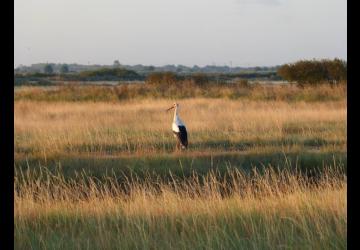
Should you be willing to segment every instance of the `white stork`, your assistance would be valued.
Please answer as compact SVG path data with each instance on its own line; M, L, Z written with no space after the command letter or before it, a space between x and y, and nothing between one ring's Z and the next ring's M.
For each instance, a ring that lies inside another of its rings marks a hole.
M177 143L176 148L179 149L181 145L181 149L186 149L188 145L187 132L185 125L181 120L179 117L178 113L179 109L179 104L175 103L174 102L173 106L166 110L168 111L174 108L174 116L172 126L172 130L174 134L174 138L175 136L177 139Z

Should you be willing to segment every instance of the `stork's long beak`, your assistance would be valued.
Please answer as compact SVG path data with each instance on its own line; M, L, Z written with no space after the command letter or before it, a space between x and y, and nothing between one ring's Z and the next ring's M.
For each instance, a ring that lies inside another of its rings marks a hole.
M174 106L171 107L166 110L167 111L168 111L174 108Z

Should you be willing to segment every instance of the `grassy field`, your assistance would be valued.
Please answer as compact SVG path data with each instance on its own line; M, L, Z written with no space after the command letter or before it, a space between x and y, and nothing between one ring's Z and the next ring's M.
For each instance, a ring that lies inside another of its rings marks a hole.
M168 182L138 182L134 179L129 179L126 190L110 177L107 182L100 185L84 175L75 182L65 182L62 174L52 174L44 170L42 177L35 177L28 171L18 175L14 183L18 188L15 197L15 249L98 249L283 249L346 249L346 177L332 168L322 172L322 177L315 186L310 185L308 179L299 174L295 174L285 170L278 172L269 167L264 173L260 174L256 172L250 177L241 171L227 171L229 179L225 181L215 173L210 173L205 176L194 175L185 182L175 178ZM229 193L224 192L222 188L230 186Z
M187 127L189 135L189 149L183 152L175 152L175 140L171 132L172 112L164 112L175 100L164 96L159 100L145 95L137 95L133 98L115 95L114 87L91 87L51 88L51 90L26 87L15 92L15 229L16 249L61 249L65 248L74 249L256 249L282 248L289 249L346 249L346 194L347 144L346 129L347 121L346 90L343 86L331 88L322 86L302 89L292 86L255 87L234 98L230 88L219 93L220 98L213 96L205 98L201 93L189 98L177 99L181 106L180 115ZM227 90L230 96L223 96Z

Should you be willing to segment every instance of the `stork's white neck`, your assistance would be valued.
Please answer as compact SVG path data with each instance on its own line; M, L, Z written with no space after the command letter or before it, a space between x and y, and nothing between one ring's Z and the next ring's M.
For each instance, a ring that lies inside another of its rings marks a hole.
M174 116L173 121L175 122L178 118L178 109L176 106L174 109Z
M178 114L178 109L179 108L175 107L174 114L173 122L177 125L184 125L180 118Z

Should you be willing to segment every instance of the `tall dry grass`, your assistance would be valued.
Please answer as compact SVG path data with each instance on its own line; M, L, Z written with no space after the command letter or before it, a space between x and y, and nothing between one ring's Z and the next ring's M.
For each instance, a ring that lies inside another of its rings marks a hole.
M326 166L323 160L324 154L334 155L337 151L346 156L346 99L341 93L339 99L331 97L325 101L285 101L290 89L286 89L272 96L270 89L263 89L263 95L242 100L197 98L180 100L180 115L188 127L190 147L186 152L172 154L175 144L171 130L172 114L164 111L173 103L174 99L145 99L137 98L119 102L115 101L87 102L59 101L46 102L22 97L15 101L15 181L14 185L15 203L15 249L346 249L346 177L343 166L334 157L332 166ZM266 165L262 160L277 154L283 154L287 163L287 155L292 152L296 154L315 153L321 161L308 160L308 165L315 168L319 162L323 166L318 173L302 172L299 165L282 166L277 158L272 166ZM230 168L216 172L213 160L216 156ZM260 163L265 169L254 168L252 172L245 171L244 158L251 165ZM62 169L55 173L48 162L51 158L57 160ZM267 154L265 158L250 156L262 152ZM86 174L90 168L97 171L98 175ZM210 156L210 162L199 160L204 156ZM152 162L144 160L144 156L155 158ZM139 169L145 171L145 175L137 175ZM38 168L34 168L38 160L42 162ZM116 167L122 171L112 172ZM71 91L73 100L78 100ZM168 173L165 177L159 173Z
M135 176L127 181L124 186L120 186L115 177L108 176L106 182L100 182L83 174L76 180L65 181L61 172L53 174L45 169L40 177L32 174L31 170L17 172L15 182L15 249L244 249L346 249L346 177L334 167L324 170L315 185L303 174L286 170L278 171L268 167L261 175L255 171L250 175L238 170L228 170L226 179L220 178L215 172L202 177L194 173L192 177L184 181L175 178L166 182L138 182Z
M15 157L28 157L35 156L39 158L51 157L55 155L79 154L88 155L124 155L162 153L172 152L174 148L174 140L171 130L173 112L165 112L166 108L172 104L174 100L142 100L123 103L80 103L58 102L54 103L23 101L15 102L14 118L15 128ZM180 100L180 115L187 127L189 135L189 152L222 152L250 150L255 151L267 150L280 152L288 149L307 150L317 149L335 151L346 151L346 118L347 110L345 101L312 103L303 102L291 103L279 101L235 101L219 99L197 99Z
M167 84L156 86L149 84L120 84L116 86L95 86L79 84L75 84L46 87L20 87L16 89L14 96L15 100L26 100L56 102L60 101L81 102L117 102L122 101L161 98L175 98L179 99L190 98L206 98L243 99L257 101L285 101L289 102L306 101L312 102L325 101L338 101L346 98L347 88L346 84L340 84L332 87L328 84L300 87L296 85L290 85L252 84L248 86L244 86L241 82L237 83L225 83L221 84L211 83L200 86L194 84L190 81L185 81L168 85Z

